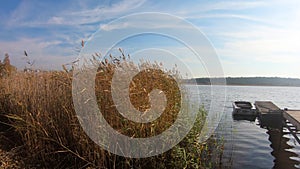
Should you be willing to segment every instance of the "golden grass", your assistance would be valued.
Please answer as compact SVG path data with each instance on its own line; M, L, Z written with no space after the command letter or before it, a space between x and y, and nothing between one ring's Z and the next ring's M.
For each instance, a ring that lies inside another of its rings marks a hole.
M110 153L104 150L93 142L84 132L77 119L72 100L72 72L62 71L47 71L38 73L30 72L18 72L8 77L0 79L0 112L9 118L11 124L20 137L29 162L35 162L47 168L84 168L88 167L97 168L159 168L178 167L193 168L197 166L201 168L213 163L209 155L215 148L204 148L209 144L203 145L198 143L197 138L203 122L203 116L198 116L197 124L192 130L189 136L173 149L159 156L141 159L133 159L121 157ZM175 80L169 76L170 74L178 76L178 72L175 70L163 72L153 68L162 67L158 64L144 63L150 67L149 71L143 71L134 78L130 86L130 99L135 108L143 112L150 108L149 98L148 96L152 89L157 88L165 92L167 99L167 106L161 117L154 122L143 124L137 124L123 118L117 111L112 99L111 92L111 80L115 69L120 63L113 63L111 59L105 63L100 64L95 82L96 86L96 94L101 112L110 125L121 133L131 137L147 137L156 135L166 130L174 121L180 108L181 98L181 94L178 85ZM206 159L201 160L204 152ZM200 111L198 115L202 115L205 111ZM133 63L124 59L122 62L128 62ZM135 68L146 65L141 64Z

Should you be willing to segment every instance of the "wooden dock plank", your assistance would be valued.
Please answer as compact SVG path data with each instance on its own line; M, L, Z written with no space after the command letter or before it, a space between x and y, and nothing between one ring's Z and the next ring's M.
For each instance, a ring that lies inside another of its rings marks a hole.
M263 114L270 113L280 114L282 113L280 108L275 105L275 104L270 101L256 101L255 104L255 106L259 113Z
M261 127L266 128L282 129L283 125L283 121L282 110L277 106L273 103L269 101L256 101L255 104L255 106L258 112L258 117L260 124Z
M297 130L300 130L300 110L285 110L283 113L283 117L295 126Z
M298 136L298 131L300 131L300 110L282 110L277 106L273 103L269 101L255 101L255 106L258 112L258 118L260 122L261 127L281 129L282 130L284 125L289 131L289 134L292 134L298 143L300 144L300 140ZM291 124L293 125L288 125Z

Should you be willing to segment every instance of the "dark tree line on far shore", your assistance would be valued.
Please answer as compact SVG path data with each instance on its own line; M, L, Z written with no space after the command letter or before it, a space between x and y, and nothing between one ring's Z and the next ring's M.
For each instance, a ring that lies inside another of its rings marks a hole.
M300 79L294 78L290 78L270 77L227 77L226 80L226 84L229 85L235 85L262 86L295 86L300 87ZM210 85L211 83L211 79L209 78L195 78L195 79L198 85ZM218 85L218 81L220 81L221 83L222 79L220 78L212 78ZM185 80L186 83L191 83L191 79L187 79L189 80Z

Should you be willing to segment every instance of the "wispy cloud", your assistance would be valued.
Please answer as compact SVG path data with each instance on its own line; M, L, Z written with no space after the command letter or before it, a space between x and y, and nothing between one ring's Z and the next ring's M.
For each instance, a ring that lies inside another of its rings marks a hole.
M269 4L263 1L217 1L211 2L213 1L206 1L208 2L196 3L191 4L193 5L188 5L188 8L184 5L180 6L177 7L179 8L175 10L169 9L170 12L174 14L179 15L185 18L193 18L202 16L198 14L212 14L210 15L215 14L223 15L225 11L226 12L233 12L250 9L254 9L258 7L262 7L267 5Z
M43 39L36 38L32 39L26 38L22 38L15 41L8 42L6 41L0 41L1 50L0 51L0 57L4 56L5 52L10 54L12 63L21 69L25 67L26 63L26 60L24 60L24 50L26 50L28 54L30 59L36 61L35 63L38 68L49 69L60 69L62 64L68 63L76 58L76 52L59 46L63 42L57 40L45 42Z
M254 8L260 6L266 5L268 4L262 1L223 1L221 2L214 2L208 3L208 4L203 6L202 9L200 6L200 11L204 11L221 10L231 10L229 11L248 9L250 8Z
M243 1L239 0L231 1L202 1L196 2L187 0L184 3L180 1L149 1L144 0L98 1L89 0L85 1L77 0L66 0L58 4L52 1L45 1L34 0L30 1L20 1L16 6L18 7L6 13L8 19L1 20L0 36L3 40L0 43L0 56L7 52L16 57L22 56L25 48L34 58L39 59L41 63L49 63L59 65L57 59L61 64L73 57L74 50L80 43L82 39L86 40L99 28L105 31L116 31L128 29L140 29L144 27L150 27L157 30L170 28L169 31L180 30L188 35L189 29L183 26L179 23L173 23L163 18L157 18L157 22L148 22L147 18L142 18L127 22L108 24L111 20L136 12L158 12L169 13L186 19L203 31L211 41L216 48L224 67L229 75L235 72L254 75L262 72L266 74L277 74L289 76L294 76L295 72L300 78L300 72L296 70L297 63L300 63L300 50L298 46L300 37L300 13L299 8L300 2L296 0L285 1L281 0ZM253 72L253 64L258 65L268 65L268 68L257 68L258 71ZM146 40L142 43L138 43L135 47L147 45L148 41ZM287 72L283 69L295 69L292 74ZM174 47L173 50L181 54L183 53ZM280 70L277 66L281 63ZM9 37L5 32L9 32ZM192 39L194 35L189 35ZM9 40L4 42L4 39Z
M32 6L28 3L24 1L21 1L21 2L18 6L11 14L9 18L7 24L6 22L6 26L17 26L15 25L21 22L19 21L23 21L30 13L31 15L31 8Z
M176 16L170 17L168 15L157 13L138 13L137 15L131 16L130 15L130 20L125 19L123 20L118 20L115 22L106 24L102 24L100 25L100 29L106 31L118 30L131 29L144 29L146 30L148 28L153 30L158 29L168 29L177 30L181 30L186 32L193 27L189 26L191 25L186 25L185 21L177 18ZM169 18L174 18L175 19L171 19Z
M65 23L63 22L66 22L64 18L62 17L54 16L50 18L47 23L50 24L57 24L60 25Z
M76 11L66 11L62 13L60 17L59 16L55 16L51 17L48 21L49 24L57 24L74 25L89 24L93 24L112 19L116 18L128 13L144 4L145 0L139 1L141 0L123 0L123 1L113 4L110 6L98 6L91 9L82 10Z
M21 26L26 27L45 27L53 25L66 25L73 26L71 25L92 24L99 23L99 22L115 18L131 12L135 9L141 7L145 2L145 0L125 0L109 5L89 6L81 10L78 6L82 6L79 0L72 3L78 3L78 5L73 5L76 7L65 8L64 10L60 10L56 11L55 7L49 5L49 9L44 10L43 8L40 9L38 8L39 4L43 4L43 2L31 2L23 1L19 5L13 12L10 17L9 21L7 25L11 27ZM36 15L37 12L40 15Z

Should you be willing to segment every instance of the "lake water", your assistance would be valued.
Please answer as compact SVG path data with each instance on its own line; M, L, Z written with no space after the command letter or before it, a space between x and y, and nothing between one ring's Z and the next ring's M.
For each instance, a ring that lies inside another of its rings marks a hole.
M283 134L278 130L268 130L260 127L258 119L247 120L233 119L232 114L232 101L242 100L249 101L253 103L256 101L271 101L281 108L300 109L300 87L272 87L262 86L264 87L256 86L226 86L226 98L223 115L219 125L215 133L218 138L224 139L225 143L224 151L222 156L221 163L222 168L250 169L257 168L280 168L285 169L300 168L300 146L290 134ZM198 88L200 98L206 109L209 109L211 102L211 86L190 86L188 87L194 89ZM214 93L218 96L218 91ZM284 131L288 131L285 128Z

